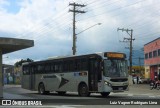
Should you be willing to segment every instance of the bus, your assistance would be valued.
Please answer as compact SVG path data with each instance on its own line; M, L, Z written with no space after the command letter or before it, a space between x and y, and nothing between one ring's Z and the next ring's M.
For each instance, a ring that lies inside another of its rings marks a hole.
M99 53L96 53L84 55L80 55L61 57L56 57L49 59L41 61L32 62L23 64L22 67L22 88L37 91L41 94L44 94L52 92L56 92L61 95L65 94L67 92L78 92L79 97L80 96L89 96L91 92L92 93L101 93L102 96L107 96L112 92L123 92L128 90L129 82L128 77L128 73L126 56L124 53L112 52L103 52Z

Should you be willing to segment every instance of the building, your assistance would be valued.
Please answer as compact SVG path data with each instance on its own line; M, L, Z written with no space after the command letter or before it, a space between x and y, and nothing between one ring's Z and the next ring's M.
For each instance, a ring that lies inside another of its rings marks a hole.
M3 64L3 84L21 84L21 76L22 72L21 74L22 70L21 72L21 66L17 67L16 67L12 65Z
M2 79L3 84L8 84L13 83L13 82L12 78L13 79L12 75L13 77L14 67L13 65L2 64L4 65L1 67L3 67L2 71L3 73L3 77L2 75L3 79L3 81Z
M144 52L145 58L144 62L145 68L145 76L151 79L151 80L155 80L155 78L159 78L160 80L160 37L144 45Z

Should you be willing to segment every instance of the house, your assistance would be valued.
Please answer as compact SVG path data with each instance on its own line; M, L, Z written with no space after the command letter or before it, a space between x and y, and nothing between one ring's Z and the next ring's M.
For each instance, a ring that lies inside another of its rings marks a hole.
M147 77L151 79L151 80L155 80L155 78L159 78L160 80L160 37L144 45L144 53L145 57L144 61L145 69L145 77Z

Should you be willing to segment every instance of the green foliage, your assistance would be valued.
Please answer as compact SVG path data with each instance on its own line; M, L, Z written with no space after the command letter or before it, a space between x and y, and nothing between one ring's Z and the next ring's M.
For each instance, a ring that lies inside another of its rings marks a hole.
M21 60L16 62L14 65L16 67L22 66L22 63L29 62L33 62L33 60L28 58L25 60L21 59Z
M144 72L145 70L143 66L133 66L132 69L132 75L139 76L141 76L143 79L144 75Z

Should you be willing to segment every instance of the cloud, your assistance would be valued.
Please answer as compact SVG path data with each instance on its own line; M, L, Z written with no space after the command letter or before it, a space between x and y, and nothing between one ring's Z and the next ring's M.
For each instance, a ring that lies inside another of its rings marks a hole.
M0 12L5 12L5 9L2 7L7 6L10 5L8 4L10 3L5 0L0 0Z

